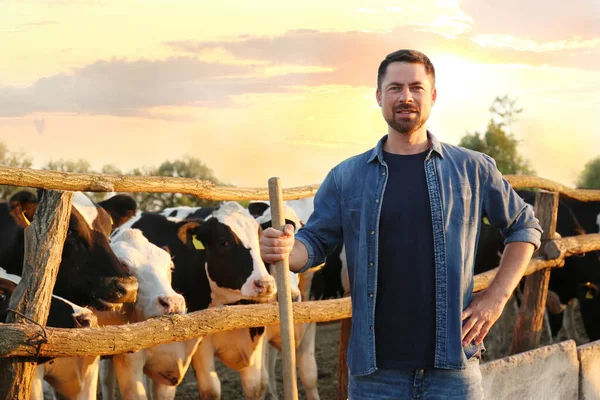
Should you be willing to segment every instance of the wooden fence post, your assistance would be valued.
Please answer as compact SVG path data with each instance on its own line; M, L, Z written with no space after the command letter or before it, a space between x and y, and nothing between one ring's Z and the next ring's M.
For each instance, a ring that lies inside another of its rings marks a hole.
M544 314L551 268L547 268L538 271L526 278L522 302L516 321L510 353L514 354L530 350L535 348L539 345L541 332L543 324ZM541 226L544 231L542 235L542 244L538 253L543 251L544 244L554 236L556 229L557 214L559 201L559 197L558 193L552 192L539 192L536 194L535 207L535 212Z
M22 279L11 299L9 307L19 313L8 312L7 322L18 322L26 324L32 322L36 324L45 325L48 317L51 297L62 256L63 247L67 232L71 209L72 192L47 191L43 193L32 224L25 231L25 249ZM26 400L30 398L31 385L37 363L34 357L15 357L0 360L0 399L9 399ZM43 328L39 327L40 332L39 339L34 343L28 343L33 346L40 346L44 341L44 335Z

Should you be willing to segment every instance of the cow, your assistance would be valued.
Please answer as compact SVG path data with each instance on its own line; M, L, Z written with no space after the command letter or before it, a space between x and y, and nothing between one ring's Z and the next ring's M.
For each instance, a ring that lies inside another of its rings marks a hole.
M561 196L561 202L570 208L577 217L584 231L588 233L600 233L600 201L593 201L585 202L563 196Z
M94 400L96 396L96 391L98 372L98 357L94 356L74 357L50 359L46 358L39 358L31 391L31 400L44 400L42 381L46 380L52 387L57 394L69 398ZM51 298L50 309L46 326L57 328L72 328L93 327L97 326L97 318L91 310L77 305L54 294ZM7 273L4 269L0 268L0 322L6 322L7 310L12 295L21 278L16 275Z
M185 298L174 291L171 285L171 275L174 264L168 252L149 242L139 229L124 229L112 238L111 247L117 256L129 269L138 280L139 286L136 303L127 310L116 315L119 320L100 319L103 324L120 324L132 322L140 322L153 317L172 314L184 314L186 311ZM139 383L144 381L144 369L146 365L155 364L163 366L162 374L168 375L173 368L180 368L167 360L171 357L173 345L164 345L139 351L132 354L120 354L102 361L101 376L103 398L108 399L114 398L114 377L118 379L121 395L125 399L138 398L147 398L146 388ZM155 385L155 395L162 390L160 383ZM110 369L113 365L116 375L112 375Z
M112 228L108 214L80 192L73 195L72 209L67 234L63 248L62 257L53 293L81 306L90 306L100 310L117 308L126 303L135 301L137 290L137 281L114 254L109 245L109 236ZM0 265L12 274L21 275L24 257L24 229L10 213L9 203L0 203ZM18 215L24 216L27 212L28 205L21 203L12 208L13 213L19 206L24 211Z
M196 311L219 306L244 302L266 302L276 293L275 281L268 272L260 256L258 240L260 232L260 226L248 211L235 202L224 202L210 213L205 219L181 219L173 217L169 218L159 213L140 213L113 232L113 237L118 237L120 230L130 228L139 229L150 242L170 252L175 266L172 276L172 288L184 296L189 311ZM160 384L174 386L179 384L187 369L187 358L193 356L196 361L196 349L193 345L185 347L185 343L175 343L180 351L177 357L182 368L166 376L159 373L163 371L163 364L145 365L144 372Z
M600 252L593 252L567 258L563 267L552 269L550 277L549 289L555 293L563 305L574 299L578 299L580 303L586 301L585 314L582 306L582 315L587 332L591 340L600 340L600 334L594 334L598 319L594 319L591 304L595 304L595 291L587 289L587 283L594 284L600 284ZM496 267L499 263L500 255L504 247L503 239L498 230L490 225L482 224L476 258L475 272L480 273ZM561 236L566 237L587 234L582 226L578 217L570 206L568 201L561 197L559 202L556 232ZM549 313L552 335L555 336L562 325L563 311L564 307L554 306L555 310L560 312L559 316ZM534 205L536 193L528 191L516 191L527 203Z
M274 354L269 352L268 342L281 348L281 339L278 327L256 327L238 329L213 334L203 339L192 361L201 393L201 398L220 398L220 382L215 370L214 357L218 357L226 366L240 373L244 399L261 399L268 387L273 389L276 395L273 375L268 373L266 366L269 361L275 362ZM302 340L309 325L296 324L295 330L297 344L304 343L303 349L307 349L310 339ZM312 332L313 356L312 370L301 375L305 378L314 374L314 382L307 384L307 388L316 388L316 362L314 362L314 328ZM291 295L294 300L300 300L300 292L296 275L292 273L290 279ZM270 214L265 219L257 219L263 229L271 224ZM296 218L293 222L286 214L286 222L296 226L300 225ZM268 301L276 301L275 291ZM299 364L308 365L305 356ZM271 266L271 275L275 273L273 266ZM302 355L310 353L305 350Z
M109 214L111 218L113 230L124 224L126 222L131 218L135 216L137 211L137 202L133 197L123 194L118 194L99 202L98 205L105 209Z

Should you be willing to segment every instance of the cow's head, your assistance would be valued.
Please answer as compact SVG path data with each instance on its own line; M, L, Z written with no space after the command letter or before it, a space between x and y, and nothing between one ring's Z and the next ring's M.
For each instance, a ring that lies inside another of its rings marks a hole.
M191 222L187 221L181 221L178 236L183 242L205 251L205 269L211 288L211 294L213 298L213 304L231 304L243 299L257 301L267 301L275 291L275 285L273 277L268 273L260 254L258 241L261 229L258 223L245 209L235 202L225 202L204 221Z
M108 212L112 221L112 228L114 229L122 225L137 214L137 203L135 199L130 196L122 194L118 194L106 200L97 203Z
M36 195L32 192L23 190L16 193L9 199L10 214L18 225L23 228L27 227L33 219L36 210L38 205L38 200Z
M73 205L58 275L53 293L82 306L92 306L100 310L111 309L122 303L134 302L137 291L137 281L126 268L117 258L109 246L109 235L112 228L109 215L102 209L81 193L75 193L73 199Z
M174 291L171 285L171 274L173 263L169 253L148 241L139 229L125 229L114 238L111 246L116 255L128 268L137 279L139 286L135 308L137 322L153 317L170 314L182 314L186 312L185 298Z

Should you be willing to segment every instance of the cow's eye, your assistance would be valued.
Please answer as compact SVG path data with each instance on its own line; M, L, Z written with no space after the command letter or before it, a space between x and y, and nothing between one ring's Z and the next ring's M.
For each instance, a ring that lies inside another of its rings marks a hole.
M0 302L4 302L6 299L6 295L4 294L0 294Z
M220 245L223 247L228 247L229 245L229 241L224 239L225 240L221 240Z

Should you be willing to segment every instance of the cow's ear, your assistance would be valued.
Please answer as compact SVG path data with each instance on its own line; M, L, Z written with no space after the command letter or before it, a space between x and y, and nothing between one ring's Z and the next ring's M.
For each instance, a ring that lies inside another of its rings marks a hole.
M201 225L201 223L196 221L191 222L187 222L179 226L177 235L181 242L191 247L193 239L192 236L194 235L193 231Z
M250 203L248 206L248 210L253 217L256 218L263 215L266 210L270 207L269 204L262 202L253 202L255 203Z
M17 224L23 228L29 225L33 219L36 210L38 205L38 200L35 194L29 191L22 190L12 195L9 200L10 212L11 215Z

